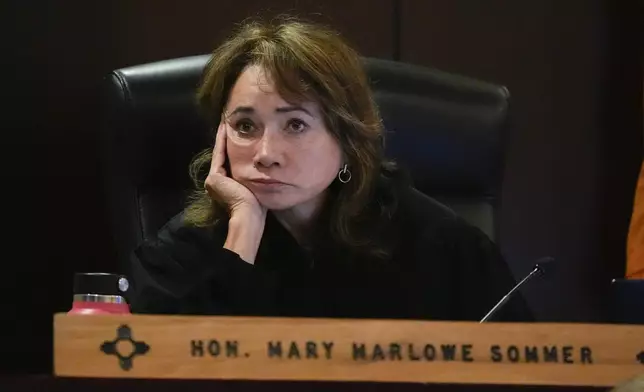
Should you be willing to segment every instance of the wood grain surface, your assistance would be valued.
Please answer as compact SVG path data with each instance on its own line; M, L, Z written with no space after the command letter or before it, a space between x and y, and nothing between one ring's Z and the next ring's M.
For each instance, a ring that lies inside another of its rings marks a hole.
M584 324L528 324L407 321L175 316L72 316L58 313L54 320L54 367L56 376L77 377L199 379L358 381L537 385L610 386L644 372L644 326ZM136 348L146 352L121 361L114 349L127 358Z

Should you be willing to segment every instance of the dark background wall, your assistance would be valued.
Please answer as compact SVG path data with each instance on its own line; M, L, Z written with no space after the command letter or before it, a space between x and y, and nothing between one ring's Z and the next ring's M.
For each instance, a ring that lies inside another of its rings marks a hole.
M525 290L531 304L542 320L601 322L607 310L605 301L610 278L623 276L626 235L635 183L642 156L642 96L641 3L604 0L485 0L390 0L274 1L248 0L224 1L121 0L97 3L79 0L28 2L12 1L2 3L3 54L2 187L4 240L2 244L2 372L50 372L52 314L69 309L74 271L108 271L116 269L107 223L97 152L97 134L101 77L111 70L128 65L180 56L207 53L244 17L290 12L330 24L346 35L364 55L427 65L503 84L511 90L515 126L508 147L501 245L517 276L526 273L536 257L550 254L559 260L560 268L556 278Z

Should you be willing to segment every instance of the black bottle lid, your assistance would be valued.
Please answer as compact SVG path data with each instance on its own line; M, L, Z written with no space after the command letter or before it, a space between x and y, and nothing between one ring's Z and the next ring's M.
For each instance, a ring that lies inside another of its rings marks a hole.
M74 294L116 295L117 296L124 296L129 287L129 283L127 279L124 275L105 273L76 273L74 279Z

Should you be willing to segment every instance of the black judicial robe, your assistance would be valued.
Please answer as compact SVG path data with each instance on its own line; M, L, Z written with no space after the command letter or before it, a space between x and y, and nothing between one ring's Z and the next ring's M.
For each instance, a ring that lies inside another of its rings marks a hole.
M312 255L301 248L292 236L269 212L259 250L254 265L246 263L235 253L223 248L227 231L225 223L214 228L195 228L183 224L180 213L162 228L155 239L142 243L132 254L129 275L132 282L131 307L133 313L211 315L240 315L292 317L370 318L479 321L513 286L515 281L496 247L485 234L439 203L412 188L402 192L392 233L396 233L398 239L390 260L357 260L348 252L342 252ZM506 304L505 308L494 318L498 321L531 321L531 315L521 295Z

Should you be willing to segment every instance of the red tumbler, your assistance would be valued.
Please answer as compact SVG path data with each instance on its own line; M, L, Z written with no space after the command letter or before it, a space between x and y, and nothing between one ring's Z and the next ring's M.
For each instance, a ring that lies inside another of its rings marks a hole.
M74 292L72 309L67 314L95 315L106 314L130 314L129 306L124 296L129 287L129 283L126 277L122 275L106 273L76 273L74 279Z

